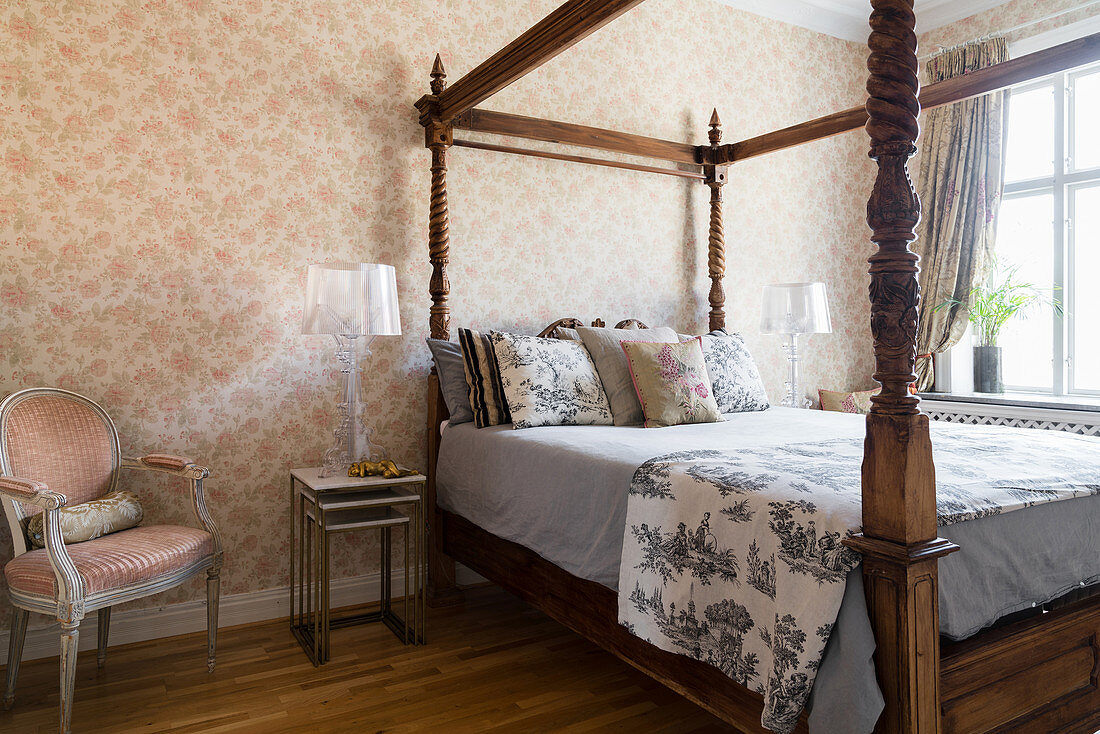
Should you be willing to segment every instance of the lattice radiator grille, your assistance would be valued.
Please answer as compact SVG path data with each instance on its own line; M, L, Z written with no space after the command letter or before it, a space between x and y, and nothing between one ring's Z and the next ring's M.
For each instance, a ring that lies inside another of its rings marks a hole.
M1100 415L1088 415L1089 420L1065 420L985 415L949 410L941 410L929 407L926 402L922 407L932 420L975 425L1001 425L1015 427L1064 431L1084 435L1095 436L1100 435Z

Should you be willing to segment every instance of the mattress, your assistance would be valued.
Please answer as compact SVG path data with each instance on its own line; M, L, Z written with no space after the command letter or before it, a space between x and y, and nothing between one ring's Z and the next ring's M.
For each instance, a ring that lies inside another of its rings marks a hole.
M726 450L862 436L865 429L863 416L779 408L760 412L728 415L723 423L654 428L601 426L566 426L513 430L510 425L479 429L468 423L449 427L443 434L437 467L438 504L500 537L523 545L570 573L615 589L618 581L628 490L635 469L648 459L677 450L714 448ZM1014 512L975 519L941 528L941 535L958 543L962 550L939 561L941 633L955 639L965 638L1008 614L1048 601L1074 588L1100 582L1100 495L1038 505ZM874 643L862 590L862 573L858 568L849 574L844 601L809 704L811 731L871 731L882 706L871 659ZM932 423L933 451L938 431L966 431L971 427ZM1007 441L1032 434L1025 429L1003 428ZM995 467L995 457L985 457Z

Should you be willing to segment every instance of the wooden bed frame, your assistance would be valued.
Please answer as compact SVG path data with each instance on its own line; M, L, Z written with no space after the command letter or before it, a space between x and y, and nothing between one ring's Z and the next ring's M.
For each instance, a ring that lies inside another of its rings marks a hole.
M866 212L877 252L869 258L871 314L877 381L883 386L868 416L862 480L862 533L848 543L862 554L869 613L876 640L875 666L886 705L875 731L910 734L934 732L1095 732L1100 725L1100 594L1093 593L954 644L941 643L938 632L937 559L958 548L938 536L934 472L927 418L907 388L915 378L919 258L909 249L920 214L920 203L907 173L907 162L916 150L919 110L966 99L1100 59L1100 33L919 89L913 0L871 0L867 104L737 143L724 144L717 113L710 119L709 144L697 146L573 124L478 109L476 105L643 1L639 0L570 0L448 88L442 61L437 55L431 74L431 92L416 103L431 158L429 256L432 263L430 337L449 340L447 151L457 146L607 166L701 180L710 190L708 261L711 330L725 326L723 279L726 264L721 199L729 164L865 126L878 172ZM440 424L448 416L434 372L428 386L429 601L438 606L461 601L453 573L456 559L746 732L760 732L761 698L708 665L661 650L628 634L617 622L617 599L611 590L571 575L523 547L502 539L435 505L435 476ZM455 139L455 129L576 146L655 159L661 166Z

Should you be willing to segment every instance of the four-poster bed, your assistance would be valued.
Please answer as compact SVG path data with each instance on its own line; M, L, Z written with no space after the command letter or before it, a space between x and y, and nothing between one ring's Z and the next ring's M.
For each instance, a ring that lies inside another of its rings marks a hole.
M875 667L886 704L876 732L982 731L1093 732L1100 717L1100 595L1086 593L1042 613L940 648L937 592L937 560L958 547L938 536L935 475L928 424L908 386L914 379L918 259L909 249L921 211L905 165L916 150L919 110L950 103L1100 59L1100 36L1092 36L930 86L919 93L912 0L871 0L868 104L747 140L724 145L717 113L711 117L707 145L696 146L591 127L476 109L485 99L641 2L637 0L570 0L449 88L440 58L431 70L431 94L416 102L432 161L429 253L432 266L430 330L434 339L449 339L447 152L454 145L700 179L710 190L708 257L710 329L725 327L723 280L726 265L721 200L729 164L865 126L878 172L866 211L877 251L870 259L871 324L878 382L883 386L867 419L862 482L862 533L847 542L862 555L868 608L876 642ZM520 545L500 538L435 503L435 474L442 422L448 417L435 373L429 378L428 411L430 538L429 599L437 605L457 601L453 562L457 559L745 731L760 732L761 695L735 683L710 665L663 651L629 634L618 622L615 591L572 575ZM676 164L673 168L455 139L457 129L589 148Z

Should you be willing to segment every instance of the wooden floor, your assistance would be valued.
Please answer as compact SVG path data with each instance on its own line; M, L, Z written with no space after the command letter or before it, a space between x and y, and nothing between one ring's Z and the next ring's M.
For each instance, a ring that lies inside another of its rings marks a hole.
M319 669L312 666L282 621L224 629L220 632L218 666L214 674L205 673L205 632L109 649L105 670L97 672L94 651L80 654L74 708L74 732L447 732L628 732L729 732L718 720L557 623L493 586L468 591L464 608L430 611L427 646L406 647L379 624L334 630L331 662ZM23 663L14 710L0 713L0 732L56 732L58 689L57 658Z

